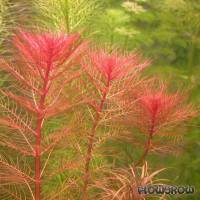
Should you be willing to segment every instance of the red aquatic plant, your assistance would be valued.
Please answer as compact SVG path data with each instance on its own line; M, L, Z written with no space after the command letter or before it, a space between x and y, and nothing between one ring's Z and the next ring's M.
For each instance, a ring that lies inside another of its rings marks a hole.
M135 164L136 166L142 163L150 150L154 148L153 141L153 137L158 136L167 135L176 136L174 128L182 122L191 118L195 115L194 109L193 109L191 104L187 104L187 95L183 92L177 91L173 93L168 91L167 84L159 80L153 79L142 85L142 88L131 92L127 102L131 101L135 102L131 109L129 107L126 109L130 109L130 113L126 117L125 123L130 125L140 130L140 132L147 136L147 140L145 144L144 151L140 158ZM126 104L129 105L129 103Z
M141 71L149 64L149 61L142 61L140 56L136 53L123 54L115 50L109 53L107 50L95 50L93 49L89 51L87 56L83 59L82 64L84 70L88 78L89 83L83 83L87 91L85 95L90 96L92 108L93 108L95 113L92 117L93 121L92 127L90 132L88 136L88 140L86 158L85 162L83 182L84 182L83 191L83 200L88 199L87 191L90 175L90 165L93 155L93 151L96 134L98 127L103 124L107 120L113 117L116 113L121 114L122 110L118 106L117 102L115 102L116 96L121 95L126 92L128 88L138 83L138 76Z
M16 35L13 40L16 51L12 64L1 58L1 68L8 73L16 80L6 88L1 89L2 96L0 102L1 112L1 125L5 128L5 133L1 135L1 139L0 144L5 148L9 148L17 151L20 161L10 162L6 159L2 157L0 161L0 178L3 186L23 183L28 186L29 191L31 195L29 199L42 200L41 192L42 180L42 175L46 167L50 154L60 140L69 134L69 127L56 131L45 137L43 130L44 123L51 117L56 116L63 112L71 106L72 106L64 94L63 91L66 85L75 79L80 73L72 69L79 59L87 44L81 41L79 34L66 35L62 34L54 34L49 32L39 33L20 30ZM31 156L34 160L34 164L30 166L28 171L25 173L19 163L22 163L22 156L27 157ZM16 192L9 191L9 186L3 191L8 191L9 195L16 199L27 198ZM41 160L42 156L47 153L49 154L48 158L44 165ZM32 186L34 185L34 191Z

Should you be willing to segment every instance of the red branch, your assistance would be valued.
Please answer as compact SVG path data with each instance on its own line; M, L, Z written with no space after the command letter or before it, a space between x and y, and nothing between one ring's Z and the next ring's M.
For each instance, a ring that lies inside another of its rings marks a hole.
M38 111L37 119L37 123L36 134L37 132L36 138L35 157L35 200L40 200L41 186L41 175L40 177L41 171L41 165L40 161L41 153L41 134L42 124L44 119L45 113L44 114L45 106L45 99L47 95L48 91L49 81L49 75L51 67L51 61L48 62L48 63L44 81L43 86L42 94L40 98L39 108Z
M140 158L139 157L138 161L135 162L135 167L140 165L145 159L147 155L148 154L151 147L153 137L155 126L155 116L152 120L152 122L148 137L145 147L144 151Z
M88 141L88 146L86 158L85 167L84 176L83 181L84 179L83 194L83 200L87 200L88 199L87 195L88 181L89 183L90 173L90 164L92 157L93 148L94 144L94 140L97 128L99 123L101 119L100 115L103 109L106 99L109 90L110 84L110 79L107 80L106 88L103 93L103 95L100 104L97 109L97 112L95 120L92 128L91 133L89 136Z

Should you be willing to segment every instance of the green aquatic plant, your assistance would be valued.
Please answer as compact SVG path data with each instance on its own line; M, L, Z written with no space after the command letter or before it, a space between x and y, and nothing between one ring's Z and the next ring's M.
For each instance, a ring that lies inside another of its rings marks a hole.
M100 4L99 1L95 0L37 0L39 1L35 1L35 6L38 11L38 20L40 24L46 27L52 28L53 30L71 32L81 28L85 28L86 24L90 23L89 22L96 14Z
M10 8L11 6L7 0L3 1L5 0L0 0L0 49L1 53L5 53L6 50L4 46L5 43L7 38L8 38L11 33L11 30L9 30L13 27L14 23L14 20L12 19L11 18Z

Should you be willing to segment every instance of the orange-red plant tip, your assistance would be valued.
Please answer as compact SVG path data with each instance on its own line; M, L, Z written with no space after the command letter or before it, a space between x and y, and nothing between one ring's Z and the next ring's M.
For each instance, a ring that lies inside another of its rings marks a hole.
M59 66L60 62L62 63L67 60L74 49L74 44L80 39L80 35L78 34L69 35L61 34L54 34L49 32L45 33L36 33L20 30L20 32L15 36L13 41L15 46L20 50L20 54L26 58L29 62L37 64L41 64L40 65L39 67L43 68L47 67L45 65L48 61L50 58L53 63L52 67L54 68Z
M116 51L111 52L111 53L104 49L105 50L94 51L90 51L89 54L90 60L92 65L93 65L108 79L112 80L122 78L129 74L131 72L135 70L141 70L147 66L148 65L145 61L142 65L140 62L141 62L139 55L135 53L130 53L126 55L123 55Z

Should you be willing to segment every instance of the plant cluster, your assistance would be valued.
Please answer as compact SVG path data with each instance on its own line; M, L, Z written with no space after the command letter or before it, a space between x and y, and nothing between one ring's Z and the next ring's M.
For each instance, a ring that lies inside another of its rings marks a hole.
M1 70L8 74L8 81L5 87L0 89L1 94L0 101L1 115L0 122L1 126L0 139L1 150L0 155L0 195L3 200L22 200L29 199L36 200L67 199L71 200L78 199L86 200L91 199L115 199L128 200L149 198L143 196L139 196L137 192L137 186L150 183L161 170L157 170L151 174L148 173L146 159L148 154L166 149L166 141L175 135L176 127L182 122L192 118L195 114L191 105L187 103L185 93L178 91L174 93L169 92L165 83L156 79L150 79L140 76L150 63L149 59L144 61L138 52L125 53L117 49L97 48L87 40L83 40L80 34L53 33L49 31L44 32L19 30L12 39L15 47L11 61L1 58L0 64ZM107 143L112 143L119 140L131 143L144 151L128 166L119 167L115 162L115 158L121 153ZM57 120L60 124L52 128L51 123Z

